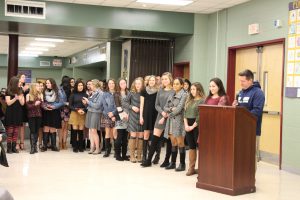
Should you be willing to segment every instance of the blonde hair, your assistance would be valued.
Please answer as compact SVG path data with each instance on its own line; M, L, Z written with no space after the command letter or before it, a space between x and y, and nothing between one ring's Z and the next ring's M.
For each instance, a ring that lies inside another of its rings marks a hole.
M158 86L156 80L156 76L154 75L150 75L148 81L148 85L150 88L149 84L149 80L152 78L154 78L155 83L154 88L157 89L160 87Z
M173 77L171 73L170 72L166 72L162 74L161 79L163 76L167 76L170 81L170 84L172 88L173 81ZM164 87L164 86L163 85L163 87Z
M30 85L29 96L29 101L33 101L38 98L43 99L43 95L42 91L37 91L36 88L38 86L40 86L40 83L33 83Z
M136 93L138 92L135 86L136 82L137 81L141 81L142 88L140 89L143 90L144 86L143 82L144 84L144 79L141 77L137 77L133 82L130 89L131 92Z
M97 79L93 79L92 81L91 79L91 83L98 89L100 88L102 91L103 86L103 82L102 82Z

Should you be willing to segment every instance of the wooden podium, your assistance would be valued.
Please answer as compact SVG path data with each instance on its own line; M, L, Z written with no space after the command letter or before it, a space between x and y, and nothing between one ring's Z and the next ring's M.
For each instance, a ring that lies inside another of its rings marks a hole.
M198 179L196 187L209 190L230 195L237 195L255 192L255 168L256 162L255 158L256 144L256 117L243 107L228 107L201 105L199 108L200 115L199 136Z

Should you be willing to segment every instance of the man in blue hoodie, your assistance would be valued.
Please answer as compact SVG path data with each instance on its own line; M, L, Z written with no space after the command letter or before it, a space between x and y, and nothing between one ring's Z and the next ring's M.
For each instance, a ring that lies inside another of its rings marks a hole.
M259 144L261 133L262 117L264 104L265 102L265 97L260 85L258 82L254 81L254 76L252 71L247 69L239 73L239 79L242 90L238 93L237 98L233 103L233 106L241 106L247 108L252 114L256 116L257 120L256 135L256 153L258 162L260 158L259 153Z

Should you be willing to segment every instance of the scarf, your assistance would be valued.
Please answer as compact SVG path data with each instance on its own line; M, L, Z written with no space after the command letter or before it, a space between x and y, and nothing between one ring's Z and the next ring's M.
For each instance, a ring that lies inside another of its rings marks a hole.
M156 88L151 88L148 86L147 85L146 90L149 95L156 93L157 93L158 89Z
M52 103L56 101L56 95L54 91L55 90L48 90L48 88L45 92L45 100L50 103Z

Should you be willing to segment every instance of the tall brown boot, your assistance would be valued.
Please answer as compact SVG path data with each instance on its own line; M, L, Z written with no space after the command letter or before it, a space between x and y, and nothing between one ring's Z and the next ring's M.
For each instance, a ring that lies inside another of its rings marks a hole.
M190 176L196 174L195 166L197 154L196 151L196 149L190 149L189 152L189 168L187 174L186 172L186 176Z
M132 163L136 163L137 161L135 155L136 142L136 138L130 138L129 141L129 146L130 156L130 160Z
M142 158L143 146L143 138L139 138L138 140L137 149L137 162L142 162Z

